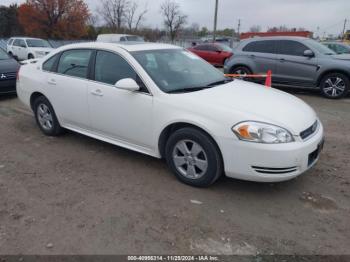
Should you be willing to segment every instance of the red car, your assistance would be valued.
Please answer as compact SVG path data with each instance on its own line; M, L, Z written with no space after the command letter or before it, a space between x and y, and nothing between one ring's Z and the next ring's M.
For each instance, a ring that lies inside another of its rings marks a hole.
M206 44L202 44L194 46L195 47L188 48L188 50L194 53L208 62L215 66L223 66L226 60L232 56L233 54L232 49L225 45L216 43L210 43Z

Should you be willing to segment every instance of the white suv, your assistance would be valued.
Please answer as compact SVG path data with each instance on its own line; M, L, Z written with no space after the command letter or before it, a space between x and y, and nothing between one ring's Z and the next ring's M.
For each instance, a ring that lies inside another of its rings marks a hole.
M7 43L7 53L16 58L19 60L22 60L38 58L42 57L50 53L53 49L49 42L45 40L36 38L32 38L14 37L15 38L10 38L8 42Z

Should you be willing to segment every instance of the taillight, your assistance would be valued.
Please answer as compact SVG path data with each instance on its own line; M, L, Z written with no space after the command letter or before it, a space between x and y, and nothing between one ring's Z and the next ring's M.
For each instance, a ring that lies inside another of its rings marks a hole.
M19 66L18 70L17 68L16 77L17 82L19 79L19 74L21 66Z

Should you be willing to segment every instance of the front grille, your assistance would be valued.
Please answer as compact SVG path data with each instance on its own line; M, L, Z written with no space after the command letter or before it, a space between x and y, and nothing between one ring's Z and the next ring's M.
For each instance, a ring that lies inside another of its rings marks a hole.
M305 130L300 133L300 137L304 140L306 139L316 132L318 125L318 121L314 121L316 122L311 126Z
M278 168L265 167L253 166L252 167L256 172L264 174L282 174L291 173L297 171L297 167L296 166L292 167Z
M15 79L16 77L16 72L10 72L6 73L0 73L0 81L7 81L5 80Z

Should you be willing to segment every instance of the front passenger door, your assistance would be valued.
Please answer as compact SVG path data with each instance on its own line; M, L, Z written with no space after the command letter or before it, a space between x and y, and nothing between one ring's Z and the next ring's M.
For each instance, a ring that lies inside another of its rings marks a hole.
M276 70L276 74L274 74L274 80L282 84L285 84L299 86L313 86L316 82L317 58L315 57L308 57L304 56L304 51L309 50L307 46L299 42L292 40L278 40L277 43L277 53L278 58Z
M125 146L139 147L141 151L150 150L152 146L153 136L153 97L148 91L139 77L130 64L121 56L115 53L106 51L98 50L96 54L93 76L94 81L90 81L89 86L88 98L90 117L92 125L93 131L99 135L123 144ZM141 86L141 90L134 92L120 89L115 87L115 83L124 78L132 78Z

